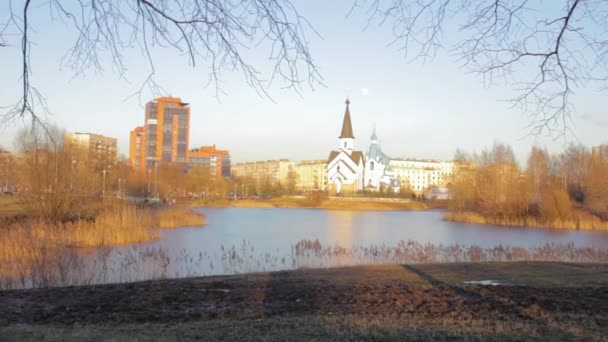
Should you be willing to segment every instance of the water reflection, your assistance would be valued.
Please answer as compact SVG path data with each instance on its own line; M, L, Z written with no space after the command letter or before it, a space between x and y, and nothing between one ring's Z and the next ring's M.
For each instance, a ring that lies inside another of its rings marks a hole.
M327 229L326 240L331 244L346 247L352 247L353 245L354 221L357 214L356 212L348 211L327 211Z
M512 228L441 221L442 211L410 212L374 212L330 211L310 209L275 209L227 208L222 209L200 209L207 217L208 224L204 227L164 230L159 241L131 246L121 246L96 250L77 250L59 253L57 260L50 260L53 280L49 283L60 285L131 281L165 277L179 277L290 269L298 267L320 267L375 263L399 263L503 260L608 261L608 232L590 231L566 231L532 228ZM14 286L15 282L6 284L0 276L0 288ZM25 284L19 279L15 279L18 286L38 286ZM27 264L22 269L29 270Z

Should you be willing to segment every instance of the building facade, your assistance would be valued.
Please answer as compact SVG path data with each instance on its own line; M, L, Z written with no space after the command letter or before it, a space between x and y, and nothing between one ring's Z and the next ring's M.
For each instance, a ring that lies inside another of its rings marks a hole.
M100 171L104 169L109 170L115 165L117 158L117 139L97 134L76 132L67 134L64 137L64 142L74 152L73 159L79 161L81 159L94 169Z
M351 118L349 107L350 103L348 97L345 102L346 106L343 120L341 133L338 139L338 150L331 151L328 159L327 166L328 191L332 194L353 194L364 189L364 180L365 158L362 152L354 150L354 142L355 138L353 134Z
M217 179L224 177L229 177L231 174L231 164L229 151L217 149L215 145L210 146L202 146L202 147L190 150L188 154L188 164L192 167L208 167L210 176Z
M327 188L327 160L309 160L307 161L302 161L294 165L294 171L296 174L296 189L299 191L325 191Z
M171 162L188 163L188 157L189 128L190 120L190 106L179 98L167 97L161 97L147 103L145 111L144 138L143 140L144 144L145 162L143 167L147 168L156 163L163 162Z
M130 131L129 161L129 165L133 168L138 170L142 169L145 164L144 133L145 135L144 128L140 126Z
M605 161L608 161L608 145L599 145L597 146L593 146L592 149L592 155Z
M364 178L365 180L365 189L371 191L389 190L398 193L400 190L400 182L398 176L397 178L389 165L391 159L387 155L383 153L374 128L371 138L370 146L366 158Z
M268 180L274 184L287 184L290 174L293 170L293 163L286 159L282 159L278 160L273 160L239 163L231 166L231 170L232 176L239 178L246 178L254 180Z
M454 162L448 161L421 160L409 159L393 159L389 161L389 166L401 183L402 187L408 187L414 194L422 194L433 188L443 188L447 186L453 178L455 170L455 166Z

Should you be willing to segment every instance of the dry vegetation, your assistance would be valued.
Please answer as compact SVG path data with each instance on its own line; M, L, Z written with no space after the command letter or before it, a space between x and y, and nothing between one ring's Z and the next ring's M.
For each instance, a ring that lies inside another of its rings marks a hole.
M556 219L549 221L533 217L498 218L492 217L487 217L475 212L450 212L444 215L443 219L450 221L465 223L485 224L518 227L532 227L541 228L589 230L608 230L608 222L602 220L596 216L590 214L583 211L577 211L573 218L565 219Z
M202 214L181 208L142 208L123 203L108 206L89 219L61 222L48 221L41 218L25 218L0 228L0 287L33 287L99 282L106 277L101 271L108 267L107 260L103 257L112 246L146 242L159 238L158 229L188 226L200 226L204 224ZM147 254L126 256L121 274L123 279L132 279L123 274L134 259L147 260ZM97 258L95 266L88 262L86 248L95 248ZM138 274L138 270L128 269ZM158 253L153 257L159 259Z
M531 150L526 169L521 170L510 147L497 143L491 150L484 150L481 154L470 156L460 152L456 156L460 166L452 184L448 208L450 212L445 219L461 222L484 223L511 226L545 227L567 229L597 229L608 230L608 180L605 175L608 174L608 161L590 153L587 149L581 146L571 146L560 155L550 155L544 150L535 147Z
M118 249L111 247L105 248L101 247L86 252L75 248L65 247L59 248L42 240L33 244L35 249L31 250L13 245L6 251L24 254L4 254L4 274L0 274L0 289L116 283L156 279L178 278L222 274L236 274L306 268L329 268L359 265L398 264L418 264L538 261L597 263L608 263L608 250L588 247L578 247L573 244L547 244L531 248L514 247L501 245L484 248L479 246L423 244L413 241L400 241L395 247L382 245L348 248L335 245L324 246L317 240L303 240L293 245L289 253L258 250L246 240L239 245L221 246L218 252L191 253L187 250L172 251L157 247L138 245Z

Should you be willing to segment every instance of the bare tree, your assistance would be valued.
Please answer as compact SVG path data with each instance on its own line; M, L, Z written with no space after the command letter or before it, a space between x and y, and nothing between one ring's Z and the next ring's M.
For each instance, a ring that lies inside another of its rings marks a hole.
M371 24L375 23L392 25L394 39L392 43L402 48L408 59L432 59L445 42L451 40L449 48L467 70L482 76L487 85L501 80L514 86L516 94L508 99L514 107L522 110L530 115L529 129L531 134L566 134L569 130L570 117L573 109L571 99L577 89L588 86L596 86L605 91L608 78L608 2L603 0L555 0L551 1L527 0L356 0L353 10L362 9L369 14Z
M44 96L33 85L30 64L33 41L31 15L34 10L48 10L52 19L66 24L76 35L76 40L63 59L63 65L70 68L77 76L92 69L99 71L109 64L123 78L127 69L123 55L126 49L138 46L149 68L149 74L135 94L140 95L145 90L157 96L163 89L153 80L156 73L154 47L167 47L175 49L184 55L191 67L201 63L209 67L210 83L216 87L217 95L222 94L221 83L223 72L236 71L241 73L246 83L259 93L266 96L269 85L276 81L298 91L304 82L312 86L321 82L321 77L310 53L306 33L312 28L288 0L81 0L75 1L49 0L33 6L32 0L8 0L8 21L0 30L0 44L5 48L11 48L10 37L15 30L21 38L22 78L22 93L19 101L0 115L2 122L29 115L35 121L39 121L39 108L45 108ZM265 49L272 69L264 73L263 68L254 66L250 61L248 50L253 48Z

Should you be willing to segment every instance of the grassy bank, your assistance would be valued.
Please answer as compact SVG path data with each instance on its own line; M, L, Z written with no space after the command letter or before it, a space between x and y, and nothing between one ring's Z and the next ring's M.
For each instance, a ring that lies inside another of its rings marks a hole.
M331 210L375 210L379 211L386 210L425 210L430 208L426 204L422 202L405 199L386 200L369 198L315 198L299 197L279 197L266 200L203 200L188 202L188 204L193 206L214 207L237 207L260 208L311 208Z
M463 223L488 224L495 225L517 227L532 227L543 228L564 229L571 230L575 229L580 230L608 230L608 221L603 221L598 217L582 212L578 212L573 219L567 220L541 220L534 217L522 218L515 218L507 219L501 218L487 217L477 213L471 212L448 212L443 217L444 220Z
M83 248L100 248L152 241L159 238L159 229L174 228L185 226L200 226L204 224L203 214L181 207L141 207L121 202L105 203L91 215L77 220L62 222L50 221L40 217L30 217L22 213L7 220L0 227L0 287L27 286L46 286L68 282L67 275L85 267L77 250Z
M530 263L526 262L435 265L399 265L300 270L296 271L144 282L139 283L16 291L0 291L0 340L158 340L163 341L186 340L256 340L273 341L296 340L496 340L505 341L528 340L602 340L608 334L608 264ZM493 286L466 285L463 281L496 279L505 285Z

